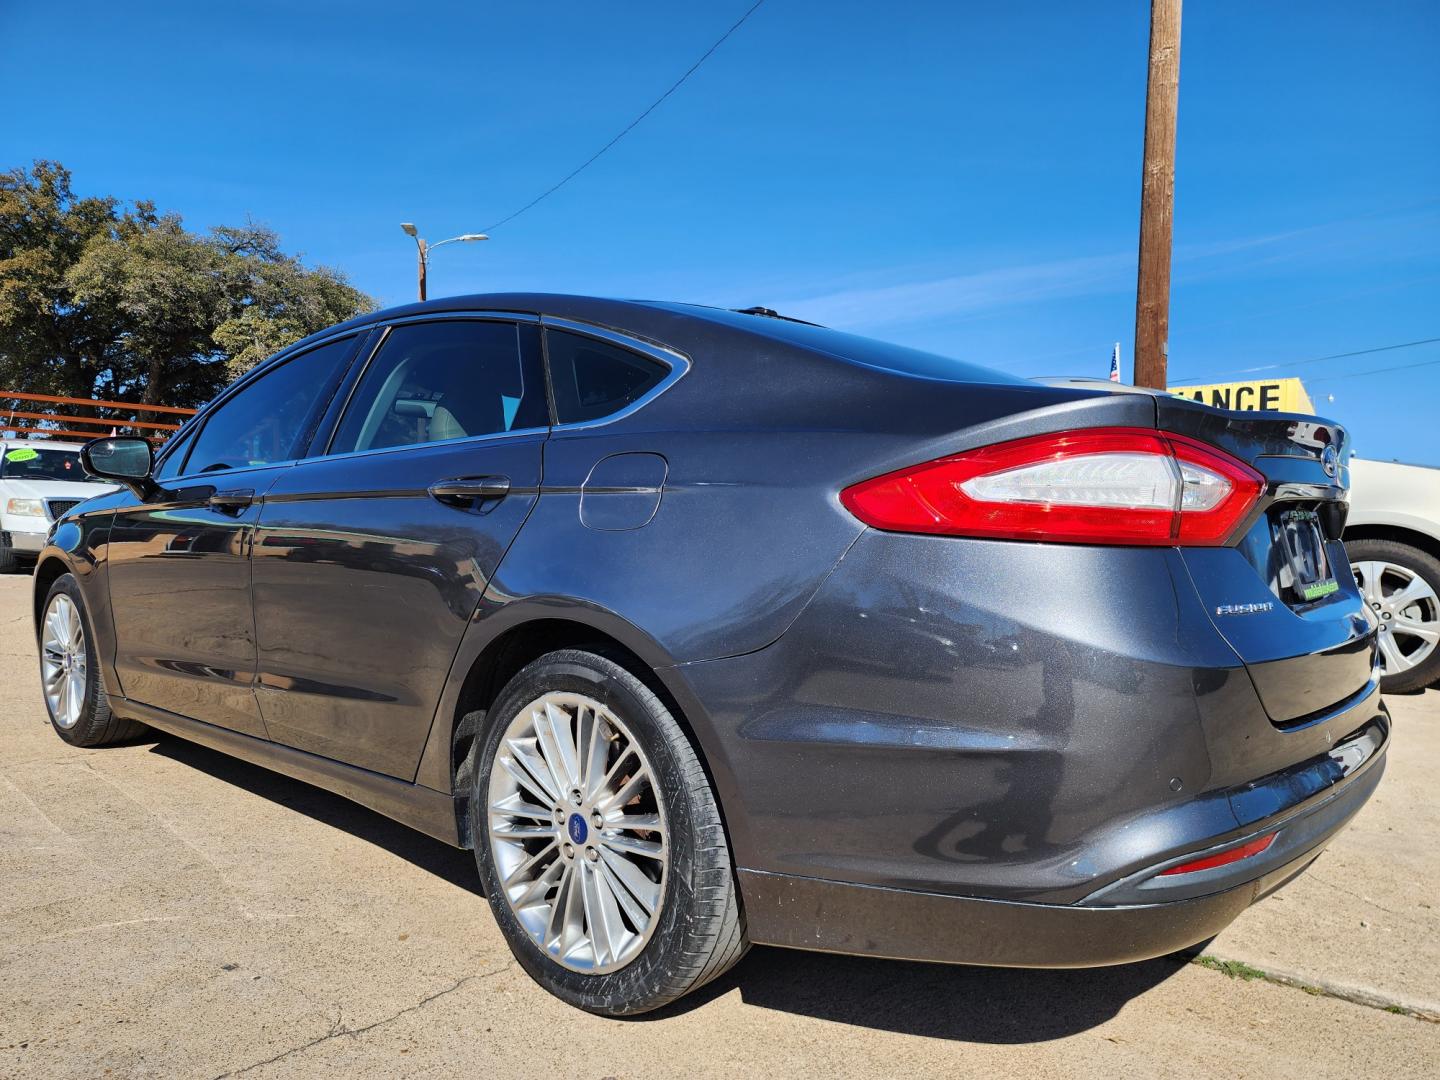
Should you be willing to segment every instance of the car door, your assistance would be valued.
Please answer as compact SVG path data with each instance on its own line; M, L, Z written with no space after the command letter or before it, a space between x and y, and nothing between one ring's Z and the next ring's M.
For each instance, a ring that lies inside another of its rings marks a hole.
M144 502L133 498L116 510L106 555L117 646L116 671L126 696L138 702L262 738L266 735L253 690L256 653L250 591L250 541L266 493L294 459L355 348L355 337L348 336L296 354L237 386L162 460L157 476L161 492Z
M490 578L536 501L549 416L538 325L516 317L446 316L391 325L355 384L325 446L282 475L269 490L258 522L253 559L258 698L268 731L275 741L396 777L413 778L453 658Z

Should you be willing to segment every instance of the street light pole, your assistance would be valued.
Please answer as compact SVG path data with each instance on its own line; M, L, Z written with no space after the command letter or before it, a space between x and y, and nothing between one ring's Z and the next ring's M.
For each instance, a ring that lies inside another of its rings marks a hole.
M427 278L428 258L431 251L447 244L458 242L471 242L487 240L488 236L482 233L464 234L441 241L432 245L418 235L418 231L413 223L405 222L401 224L402 230L416 241L418 257L418 295L421 302L427 300Z
M1143 161L1134 358L1134 384L1163 390L1167 386L1168 330L1173 222L1181 14L1182 0L1152 0Z

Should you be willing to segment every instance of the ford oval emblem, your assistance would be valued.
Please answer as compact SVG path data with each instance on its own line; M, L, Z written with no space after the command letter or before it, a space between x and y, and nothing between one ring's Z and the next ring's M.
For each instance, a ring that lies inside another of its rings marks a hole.
M579 813L571 813L567 823L567 832L571 840L577 845L584 844L588 836L588 828L584 818Z
M1321 463L1326 475L1332 478L1336 476L1338 471L1338 454L1333 445L1327 445L1323 450L1321 456Z

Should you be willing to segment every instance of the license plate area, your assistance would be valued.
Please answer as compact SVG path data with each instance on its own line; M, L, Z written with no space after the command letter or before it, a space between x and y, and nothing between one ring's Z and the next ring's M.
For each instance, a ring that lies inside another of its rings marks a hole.
M1340 589L1329 559L1319 516L1314 510L1290 509L1279 514L1276 530L1281 563L1278 574L1278 583L1292 604L1306 604L1319 601Z

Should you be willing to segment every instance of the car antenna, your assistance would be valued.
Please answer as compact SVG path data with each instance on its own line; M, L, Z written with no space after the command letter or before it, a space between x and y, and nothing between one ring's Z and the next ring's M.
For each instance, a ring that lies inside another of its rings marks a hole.
M777 319L807 325L817 326L817 324L789 316L783 315L773 309L757 305L743 309L735 309L736 313Z

